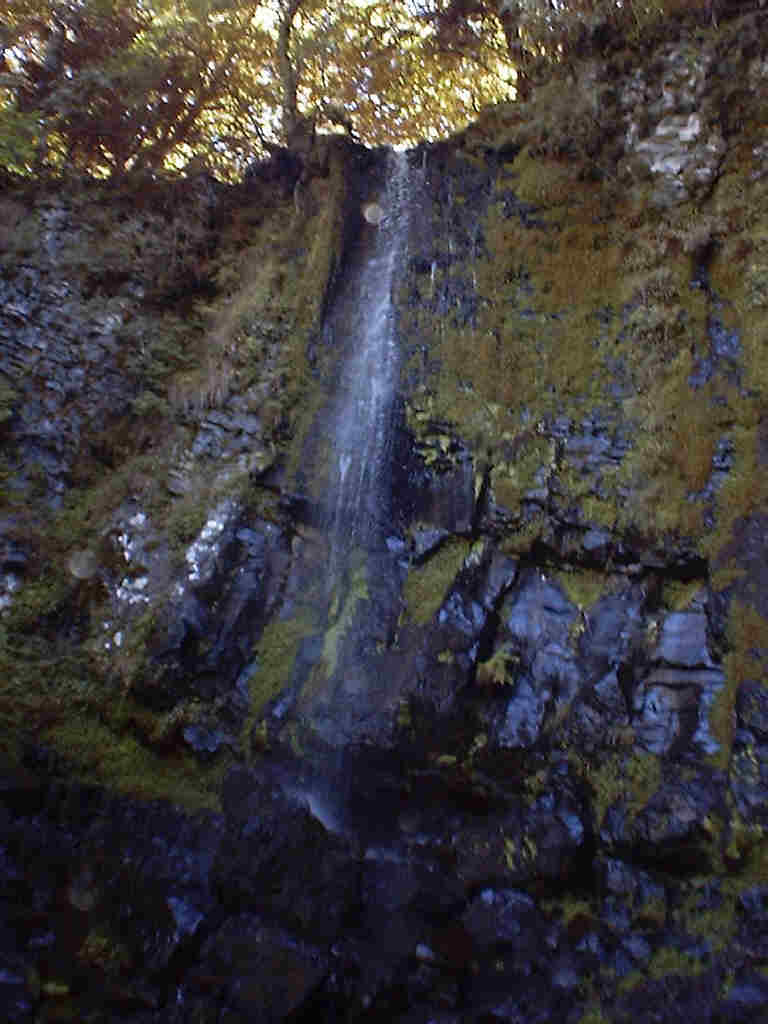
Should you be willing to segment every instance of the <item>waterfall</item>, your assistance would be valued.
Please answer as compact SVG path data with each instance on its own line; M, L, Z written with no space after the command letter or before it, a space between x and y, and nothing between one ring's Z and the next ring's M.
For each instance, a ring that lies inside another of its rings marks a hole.
M382 543L388 525L390 498L389 459L392 405L399 371L392 296L407 250L410 211L417 182L405 152L392 152L387 155L386 184L370 219L377 225L366 229L373 233L371 252L352 283L352 291L338 308L334 330L348 339L348 350L341 373L331 428L334 465L331 476L330 499L332 577L344 565L348 552L356 547L369 551Z
M348 253L348 261L324 325L324 339L337 375L329 384L329 401L317 416L318 436L313 438L312 484L323 516L317 520L323 561L307 562L306 588L299 598L317 623L318 632L304 645L293 669L294 686L278 717L283 719L294 700L296 717L306 729L303 743L323 743L325 753L311 788L305 787L305 796L332 786L337 802L345 799L341 759L344 747L390 722L397 696L388 689L393 676L384 669L401 610L403 542L398 537L397 511L393 497L394 410L400 372L395 295L406 267L411 221L424 173L403 153L387 151L369 172L368 193L360 196L366 217L356 244ZM339 752L336 760L327 753L330 748Z

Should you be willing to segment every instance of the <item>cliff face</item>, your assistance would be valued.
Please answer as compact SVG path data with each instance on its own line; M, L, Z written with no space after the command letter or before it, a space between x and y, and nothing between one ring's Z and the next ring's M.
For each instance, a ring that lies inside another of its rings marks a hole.
M377 471L388 483L367 536L331 528L338 475L332 428L369 295L387 157L323 139L301 169L290 155L257 168L238 189L202 178L134 190L6 188L0 195L0 428L3 432L0 803L2 888L0 1002L9 1021L495 1020L508 1021L752 1020L768 998L768 880L766 876L768 556L765 344L768 320L768 52L761 13L702 32L672 30L641 56L629 48L575 66L524 104L495 107L457 138L410 152L409 235L399 239L391 322L399 375Z

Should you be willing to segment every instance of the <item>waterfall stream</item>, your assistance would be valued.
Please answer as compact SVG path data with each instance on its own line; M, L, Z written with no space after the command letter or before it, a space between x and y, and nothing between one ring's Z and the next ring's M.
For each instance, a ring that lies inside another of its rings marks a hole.
M390 478L388 459L391 442L391 412L399 369L392 296L407 250L411 204L417 184L405 152L391 152L387 157L385 189L377 204L371 204L374 237L371 252L353 284L354 292L336 314L353 321L333 324L335 330L349 338L349 349L341 372L332 424L332 445L335 461L331 482L331 578L344 568L349 552L356 547L369 550L380 545L388 525Z
M367 204L358 246L325 323L325 339L335 356L336 380L331 382L332 396L322 421L325 426L325 472L317 477L324 485L322 534L327 545L321 593L315 592L323 607L312 664L303 683L297 710L314 735L337 749L365 734L377 715L386 714L392 702L386 687L382 660L390 647L401 608L402 566L397 564L401 547L392 493L394 442L394 409L400 369L394 297L406 263L411 219L423 172L413 167L406 154L389 151L372 177L371 192L361 197Z

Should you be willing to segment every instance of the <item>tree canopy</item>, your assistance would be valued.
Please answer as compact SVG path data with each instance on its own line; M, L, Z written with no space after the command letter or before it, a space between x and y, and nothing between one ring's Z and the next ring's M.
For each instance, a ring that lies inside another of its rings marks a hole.
M670 7L669 0L286 0L9 0L0 21L0 167L18 174L78 172L116 178L197 164L225 177L237 177L251 160L288 141L299 119L311 117L321 130L350 131L362 142L401 144L454 132L488 104L513 98L533 62L560 60L568 47L607 18L641 18Z

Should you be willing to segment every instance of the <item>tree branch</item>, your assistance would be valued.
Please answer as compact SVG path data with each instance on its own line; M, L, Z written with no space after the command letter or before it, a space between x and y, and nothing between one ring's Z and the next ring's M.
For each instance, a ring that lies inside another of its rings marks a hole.
M293 22L303 0L287 0L279 25L277 50L282 94L281 98L282 114L282 130L285 140L289 138L297 125L298 117L298 101L297 97L298 83L298 75L291 58L290 45Z

